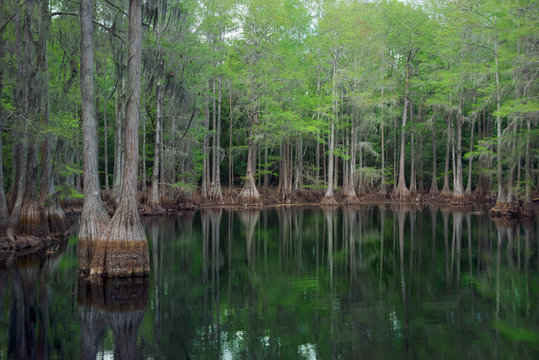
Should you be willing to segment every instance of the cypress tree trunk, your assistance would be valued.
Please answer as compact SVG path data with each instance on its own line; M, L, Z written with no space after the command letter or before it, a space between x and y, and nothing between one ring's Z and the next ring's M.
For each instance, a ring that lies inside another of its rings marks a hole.
M405 177L405 128L407 120L407 114L409 102L409 67L407 63L406 67L405 86L404 107L403 111L401 131L400 148L399 173L399 177L397 186L393 194L392 193L392 198L398 200L406 200L409 198L410 194L406 184Z
M254 178L255 160L255 151L256 151L254 139L254 127L257 121L257 114L258 110L256 104L249 115L249 125L248 143L247 166L245 180L243 187L239 195L241 200L246 203L260 204L260 196L256 186ZM255 103L254 99L251 98L252 103Z
M525 193L523 206L522 211L522 217L532 218L535 216L535 212L533 208L531 193L531 185L532 181L531 172L530 146L530 137L531 125L529 117L526 117L526 124L527 128L526 137L525 160L525 175L526 179L525 186Z
M497 199L495 207L498 206L503 206L506 201L506 194L504 186L503 178L502 165L502 150L501 146L502 130L501 118L499 114L500 110L501 102L500 85L498 65L498 56L497 43L495 43L494 46L495 63L496 69L495 75L496 83L496 90L497 112L496 118L497 134L497 172L498 192Z
M203 144L203 167L201 189L201 195L203 200L207 199L208 195L209 175L209 167L208 163L209 159L209 101L206 99L205 110L204 124L205 130Z
M450 150L450 141L452 135L451 132L450 123L450 119L448 116L447 123L447 133L446 148L445 167L444 180L443 187L441 193L442 196L448 196L452 193L450 191L449 180L449 172Z
M0 234L4 232L5 228L9 225L9 214L6 199L4 188L4 184L3 159L2 152L3 146L2 139L2 135L4 123L4 115L1 102L0 103ZM0 60L4 57L5 53L5 49L2 36L0 36ZM2 94L3 89L3 72L4 68L2 63L0 66L0 94ZM4 22L3 21L2 15L0 12L0 23Z
M44 212L51 232L56 233L62 233L65 229L64 223L65 219L65 215L57 200L49 198L54 192L54 187L52 171L51 146L51 140L50 135L45 134L44 139L41 144L41 175L39 200L40 204L45 204ZM49 4L48 0L42 0L41 5L40 29L38 47L38 60L40 96L40 112L41 122L44 128L48 128L49 124L49 105L48 82L47 42L47 38L49 34L50 20Z
M384 124L384 112L385 104L386 103L382 102L381 110L381 122L380 126L381 140L381 180L379 192L380 194L385 195L387 190L386 188L385 181L385 142L384 135L385 137ZM383 101L384 92L384 88L382 86L382 92L381 90L382 97L382 101Z
M299 191L303 190L303 140L301 136L301 135L297 137L296 144L296 167L294 187L294 191Z
M155 129L154 152L153 168L152 179L152 184L151 191L149 199L149 205L152 212L161 212L161 202L159 188L159 170L160 166L159 161L159 148L160 144L161 124L161 120L162 116L161 112L162 98L161 84L158 83L156 87L156 124Z
M222 89L221 78L219 75L218 79L217 100L217 116L214 115L214 129L215 133L214 138L214 176L212 186L212 197L215 199L219 199L219 202L222 202L222 193L220 177L220 163L221 155L220 157L221 149L220 143L221 131L221 116L222 94ZM214 104L214 111L215 109L215 102Z
M80 5L81 39L81 109L83 144L83 159L84 199L78 236L79 270L84 273L89 272L92 259L94 247L99 237L109 223L109 217L103 206L99 191L97 131L97 122L95 117L94 98L93 53L93 0L81 0Z
M233 144L232 137L233 132L232 129L232 109L233 111L232 104L232 86L230 81L229 83L229 165L229 189L232 189L234 186L233 163L232 148Z
M115 102L115 141L114 174L112 194L115 204L118 204L121 191L121 187L123 182L122 178L123 178L124 155L123 136L123 122L125 106L125 78L119 69L118 71L121 77L120 83L121 85L119 90L116 95Z
M464 195L462 169L462 114L460 106L456 121L457 127L457 144L456 151L457 149L456 158L456 180L454 186L453 197L461 200Z
M137 178L139 154L138 145L138 133L140 98L141 46L142 24L142 0L131 0L129 4L129 22L128 75L127 94L129 95L127 105L125 121L125 136L124 140L125 152L125 165L123 171L123 179L120 203L109 225L96 244L95 251L91 267L90 274L94 276L125 277L148 275L150 268L148 246L145 233L137 211Z
M107 122L107 118L106 105L107 101L106 98L103 105L104 119L104 150L105 172L105 191L106 197L108 197L110 193L109 177L108 166L108 137L107 133L108 129Z
M466 197L471 195L472 185L472 166L473 158L469 156L469 166L468 171L467 186L465 192ZM475 116L472 120L471 127L470 150L468 151L472 152L473 151L474 139L474 134Z
M333 95L332 104L333 108L331 122L330 126L329 149L327 171L327 189L323 199L321 203L323 205L336 205L337 203L333 195L334 177L334 154L335 132L335 124L337 116L338 107L337 90L337 73L338 55L336 49L333 54L333 65L332 88Z
M432 131L432 146L433 144L432 150L433 154L432 173L432 179L430 191L430 195L434 197L438 195L439 191L437 183L437 162L436 141L436 135L434 129Z
M410 184L410 193L415 195L417 191L416 182L415 161L415 145L414 141L415 139L415 135L413 131L411 133L411 163ZM413 105L411 101L410 102L410 123L414 122L413 121Z

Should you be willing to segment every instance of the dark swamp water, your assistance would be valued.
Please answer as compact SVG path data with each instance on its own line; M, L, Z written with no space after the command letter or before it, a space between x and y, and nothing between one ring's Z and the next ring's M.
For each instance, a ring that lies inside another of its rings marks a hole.
M147 280L108 281L92 285L79 281L76 236L54 253L21 257L10 265L0 265L0 358L41 359L299 359L539 359L539 233L537 224L499 225L483 215L428 209L396 210L371 207L360 209L287 208L242 211L214 210L173 218L146 218L145 223L150 247L152 272Z

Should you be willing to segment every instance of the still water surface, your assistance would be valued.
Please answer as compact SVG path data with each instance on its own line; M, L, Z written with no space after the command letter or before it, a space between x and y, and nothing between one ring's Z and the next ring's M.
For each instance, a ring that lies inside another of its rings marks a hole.
M359 209L284 208L242 211L216 210L169 218L144 219L150 247L152 272L148 280L106 281L99 285L79 281L76 236L53 254L21 257L12 265L0 265L0 358L39 359L107 359L112 357L131 359L539 359L539 235L537 223L526 225L495 224L487 216L433 209L390 209L372 207Z

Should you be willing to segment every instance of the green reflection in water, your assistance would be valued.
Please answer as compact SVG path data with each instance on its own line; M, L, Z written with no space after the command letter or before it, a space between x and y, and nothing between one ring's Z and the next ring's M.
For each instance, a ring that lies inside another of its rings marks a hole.
M217 359L357 359L432 358L523 359L539 358L539 278L537 273L539 239L537 225L494 224L488 217L435 209L396 209L372 207L356 209L289 208L237 211L228 209L207 211L171 218L147 218L145 222L150 244L152 273L147 281L106 282L92 285L78 280L76 242L72 239L55 253L23 257L0 267L0 358L106 358Z

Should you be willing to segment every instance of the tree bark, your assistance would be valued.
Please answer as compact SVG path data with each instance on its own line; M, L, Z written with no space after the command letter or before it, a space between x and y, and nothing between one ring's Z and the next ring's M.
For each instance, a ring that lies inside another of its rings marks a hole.
M158 83L156 87L156 124L155 129L154 152L153 168L152 177L152 184L150 196L149 201L149 205L152 212L161 212L161 202L159 188L159 170L160 166L159 161L159 154L161 127L161 120L162 116L161 112L162 98L161 84Z
M337 113L338 109L337 88L337 75L338 55L338 51L334 49L333 56L333 65L332 88L332 115L330 127L329 148L327 171L327 189L321 204L324 205L336 205L336 201L333 195L334 177L334 154L335 132L335 123L338 115Z
M411 133L411 157L410 188L410 192L411 194L415 194L417 192L416 179L415 162L416 164L415 155L415 135L413 130ZM410 123L413 123L413 105L411 101L410 102Z
M105 172L105 193L108 198L110 191L109 179L108 164L108 137L107 130L108 132L106 105L107 101L105 98L103 106L104 118L104 150Z
M247 165L245 181L242 189L239 196L242 202L247 203L260 204L260 196L255 183L254 177L255 159L254 125L256 125L257 113L258 109L256 105L254 105L249 116L249 125L248 144ZM250 100L254 103L253 99Z
M502 120L500 114L499 115L501 104L501 94L499 74L498 54L497 41L494 44L495 68L496 92L496 101L497 113L496 117L497 137L497 169L496 176L497 174L498 191L496 205L503 205L506 201L506 192L504 187L502 165Z
M432 179L430 191L430 195L433 196L437 196L439 193L439 191L437 183L437 162L436 141L436 135L434 129L432 131L432 150L433 154L432 173Z
M92 263L90 275L95 276L123 277L142 276L147 275L150 270L148 246L145 233L137 211L137 178L139 154L138 145L138 133L140 98L141 46L142 24L142 0L131 0L129 4L129 39L127 72L128 80L127 88L128 100L126 110L124 147L125 145L125 165L123 171L123 179L120 203L108 227L98 241Z
M404 107L403 111L401 131L400 148L399 173L399 177L397 186L392 196L395 200L406 200L410 197L410 192L406 184L405 175L405 128L407 120L407 116L409 101L409 78L410 74L409 65L406 65L405 86Z
M449 179L449 170L450 152L451 132L450 123L450 119L448 116L447 123L447 131L446 150L445 165L444 180L443 187L441 193L441 195L445 196L449 196L451 194L450 190Z
M463 177L462 172L463 174L462 163L462 124L463 116L459 105L459 111L457 114L456 122L457 126L457 136L456 141L457 139L456 156L456 180L454 184L453 195L455 198L459 199L464 196L463 181Z
M81 110L83 145L83 163L84 199L78 238L79 262L79 271L85 273L89 272L95 245L99 237L109 223L109 217L103 206L99 191L98 162L97 127L94 105L93 45L93 14L94 0L81 0L80 5L81 43Z
M468 175L467 182L467 186L465 191L465 195L470 196L472 191L472 173L473 157L470 156L469 159ZM471 127L470 150L468 151L472 152L473 150L474 140L474 136L475 116L472 120Z
M222 193L220 177L220 170L221 148L220 144L221 130L221 117L222 95L222 89L221 78L219 75L218 79L217 94L217 116L214 115L214 129L215 133L214 138L214 175L212 185L212 197L222 202ZM214 104L214 111L215 109L215 102Z
M209 100L206 100L205 106L204 123L205 130L204 134L203 147L203 165L201 189L201 193L202 199L207 199L208 195L209 175L209 168L208 164L209 160Z
M384 135L385 137L384 124L384 110L385 106L384 99L384 89L383 86L381 92L382 96L381 117L380 129L381 137L381 180L379 192L384 195L386 194L387 188L386 190L385 177L385 142Z

